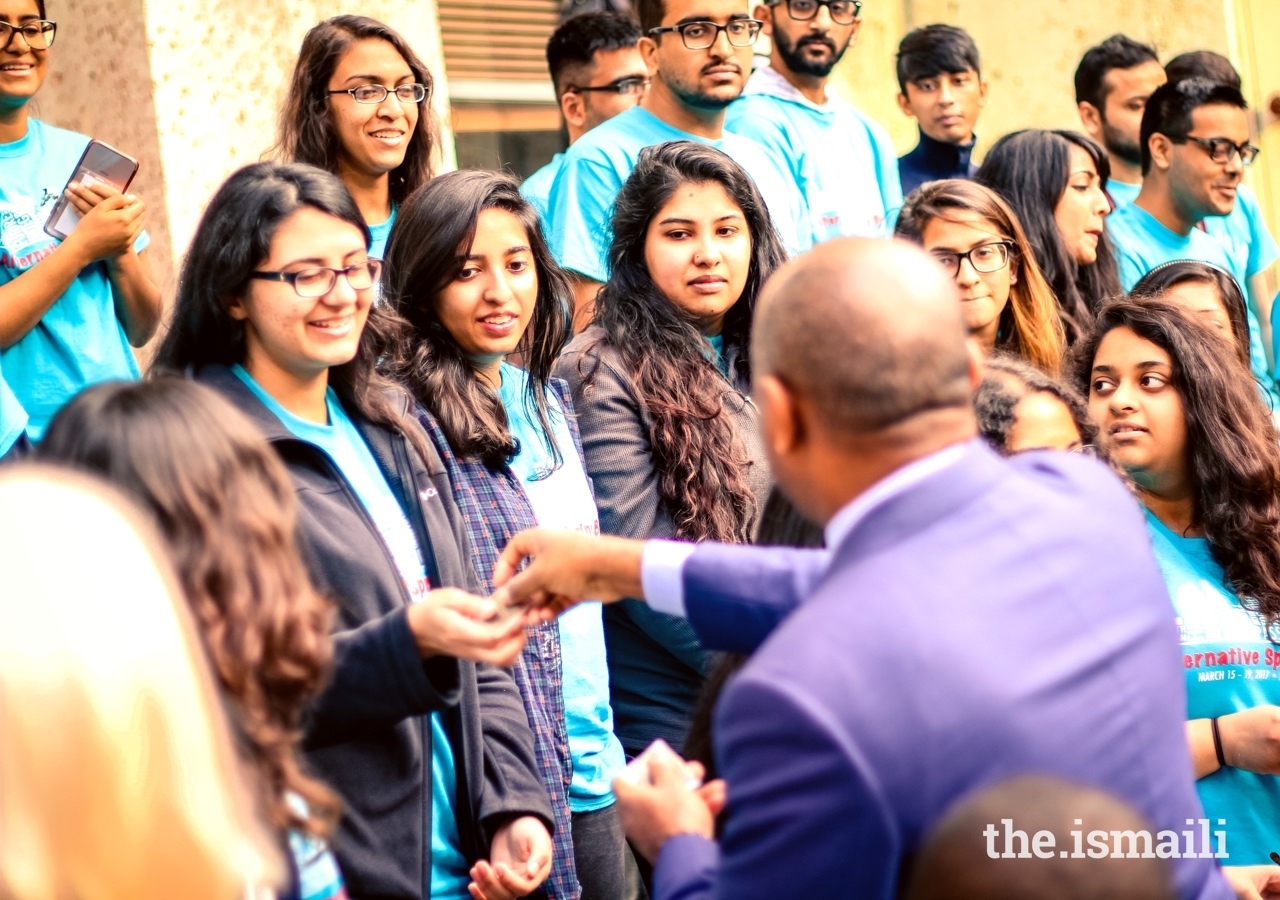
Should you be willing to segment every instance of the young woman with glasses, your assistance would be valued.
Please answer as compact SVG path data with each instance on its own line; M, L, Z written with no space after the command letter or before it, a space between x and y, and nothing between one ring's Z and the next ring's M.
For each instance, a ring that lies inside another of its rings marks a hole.
M88 143L88 137L48 125L30 115L30 104L44 83L58 25L47 19L43 0L0 0L0 211L0 359L11 396L0 383L0 436L9 444L19 439L12 424L26 417L25 435L36 442L59 407L85 386L104 380L136 379L140 373L131 348L143 346L156 331L164 302L147 260L143 201L98 181L67 185ZM61 242L43 230L65 187L67 200L81 217L75 229Z
M1280 679L1276 678L1275 626L1280 618L1280 451L1274 426L1239 354L1215 330L1205 327L1179 305L1152 298L1133 298L1108 304L1099 313L1093 332L1078 346L1074 374L1114 461L1127 471L1144 506L1155 552L1178 618L1188 698L1187 729L1199 793L1208 819L1226 835L1225 852L1235 865L1265 864L1280 842Z
M311 166L262 163L239 170L217 191L201 219L180 276L173 324L157 357L158 369L189 375L218 391L251 419L284 461L299 499L299 535L310 578L318 590L335 601L338 612L334 676L309 713L304 747L312 770L339 792L345 811L333 846L352 896L467 899L482 858L537 885L549 872L551 812L534 758L533 737L509 673L524 644L521 616L499 618L495 604L469 595L479 588L466 538L442 462L411 413L410 396L378 374L375 365L395 347L401 322L372 296L382 265L368 256L369 232L341 180Z
M1052 294L1037 264L1020 222L1008 204L987 187L955 179L927 183L909 196L899 216L895 234L923 245L955 279L970 335L987 356L999 349L1023 359L1054 375L1060 369L1064 345L1064 333Z
M1096 309L1121 293L1117 263L1103 224L1112 209L1104 189L1111 173L1108 153L1087 136L1069 131L1030 129L1002 137L988 152L975 180L997 192L1013 208L1025 230L1036 260L1053 292L1069 343L1087 333Z
M602 532L635 538L662 537L739 542L751 541L771 483L757 411L749 399L751 316L760 287L785 256L759 192L744 169L720 151L683 140L645 148L616 200L610 258L611 277L598 296L593 324L572 341L555 369L570 385L579 419L588 471L595 488ZM628 600L605 607L611 687L618 736L631 756L659 737L680 748L711 660L686 622L654 611L642 602Z
M281 161L308 163L340 176L354 198L372 234L371 257L381 259L400 202L432 177L439 128L430 101L434 81L425 65L398 33L378 20L358 15L339 15L315 25L304 38L281 113L276 152Z

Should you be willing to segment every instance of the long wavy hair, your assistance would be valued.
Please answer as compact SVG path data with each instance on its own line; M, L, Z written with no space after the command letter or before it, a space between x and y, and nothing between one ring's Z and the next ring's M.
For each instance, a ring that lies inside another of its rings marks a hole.
M649 226L679 188L687 184L719 184L743 213L751 240L751 258L744 291L725 315L723 329L724 352L738 385L749 385L751 373L749 350L753 308L762 285L786 256L755 183L737 163L716 149L683 140L645 148L616 199L610 260L612 275L597 296L594 323L604 330L603 342L616 350L652 423L649 434L661 498L671 512L677 536L691 540L749 541L757 508L744 475L748 461L745 448L724 409L725 384L695 323L657 288L646 264L645 247ZM588 384L595 372L584 373Z
M518 183L504 174L474 170L460 170L443 175L416 191L402 204L388 242L386 256L389 275L384 284L383 300L397 309L409 324L396 368L400 377L423 406L437 419L455 454L479 459L494 469L506 464L517 450L499 394L478 378L473 364L439 318L439 295L461 272L474 241L480 213L489 209L503 209L517 218L526 232L537 276L538 293L531 319L516 349L529 376L526 401L539 418L549 451L559 460L547 413L547 388L556 359L571 336L570 285L543 238L536 210L520 195Z
M1029 129L1004 136L989 150L975 180L996 191L1015 211L1027 235L1032 251L1057 301L1068 343L1076 341L1088 330L1097 308L1121 293L1117 262L1109 237L1105 232L1099 238L1095 263L1079 266L1064 241L1053 214L1068 188L1071 172L1071 147L1083 149L1092 160L1104 187L1110 176L1110 159L1105 150L1088 136L1068 130Z
M268 257L273 238L281 223L302 208L312 208L355 226L369 243L369 230L341 179L310 165L266 162L243 167L228 178L208 203L181 267L171 326L157 353L152 369L155 373L180 375L210 364L232 365L246 360L245 323L231 316L230 306L248 291L251 273ZM346 407L369 420L402 434L425 459L432 455L418 426L406 421L394 398L400 387L379 372L378 364L397 350L405 323L385 303L372 304L354 359L329 369L329 382Z
M930 221L940 219L955 222L960 216L971 215L982 220L990 230L1014 244L1009 264L1018 274L1017 282L1011 285L1009 302L1001 314L996 347L1023 358L1047 372L1057 374L1061 367L1065 343L1065 333L1053 295L1036 261L1036 257L1017 215L1005 200L989 188L967 180L951 179L926 183L908 197L900 213L895 234L922 245L924 231Z
M1073 378L1081 392L1088 392L1097 349L1108 332L1124 327L1168 352L1172 362L1172 383L1182 399L1186 426L1186 454L1195 493L1194 525L1202 529L1216 561L1224 568L1227 584L1246 607L1262 615L1269 633L1280 618L1280 448L1272 419L1240 358L1227 347L1225 340L1197 323L1179 306L1159 298L1128 298L1111 302L1100 311L1092 332L1076 347Z
M1251 367L1249 322L1245 298L1239 286L1229 272L1209 263L1187 260L1180 260L1162 264L1154 268L1135 284L1130 294L1135 297L1162 297L1178 285L1188 283L1201 283L1213 286L1216 290L1230 322L1238 353L1246 366Z
M335 794L302 771L297 754L303 710L326 681L332 662L332 608L312 587L295 541L296 495L283 465L252 424L214 391L189 381L159 379L148 382L113 382L88 388L67 404L54 419L38 449L40 459L99 474L117 485L153 514L167 545L185 596L198 625L215 674L242 737L241 745L259 784L259 798L269 821L280 829L298 827L323 836L331 833L340 809ZM302 816L285 799L292 792L307 803Z
M390 173L390 197L397 205L433 176L434 154L439 142L439 125L431 103L435 84L425 64L398 33L380 21L364 16L347 14L332 17L312 27L304 37L279 118L275 157L284 162L307 163L337 175L340 143L332 122L329 81L342 58L357 41L374 39L388 42L405 61L417 81L427 88L427 96L419 105L417 125L410 138L403 163Z

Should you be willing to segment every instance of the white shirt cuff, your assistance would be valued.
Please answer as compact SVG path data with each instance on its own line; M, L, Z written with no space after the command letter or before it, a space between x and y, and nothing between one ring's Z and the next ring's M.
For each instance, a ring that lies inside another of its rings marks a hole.
M686 614L683 580L683 565L696 548L695 543L661 540L647 540L643 548L641 576L644 598L650 607L660 612L684 618Z

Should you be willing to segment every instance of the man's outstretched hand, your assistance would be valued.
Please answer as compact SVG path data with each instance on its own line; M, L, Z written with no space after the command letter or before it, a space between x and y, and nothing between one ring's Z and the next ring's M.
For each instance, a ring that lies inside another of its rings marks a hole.
M580 602L591 600L610 602L629 597L642 598L641 565L644 542L613 537L591 537L570 531L535 528L521 532L514 536L503 551L494 570L495 600L507 605L527 608L530 619L548 621ZM518 568L527 558L530 562L522 572Z

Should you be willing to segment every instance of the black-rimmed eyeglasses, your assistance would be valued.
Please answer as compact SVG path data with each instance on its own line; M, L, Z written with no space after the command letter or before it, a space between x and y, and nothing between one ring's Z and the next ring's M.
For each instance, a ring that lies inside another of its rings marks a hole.
M415 104L420 103L426 99L428 92L426 86L418 83L403 84L390 89L382 85L374 84L366 84L347 89L327 91L331 94L349 93L357 103L372 104L382 103L390 93L394 93L399 101L406 104L411 103Z
M636 76L628 76L616 80L607 84L598 86L578 86L570 85L565 88L565 93L609 92L625 96L630 96L643 93L650 83L650 79Z
M0 53L8 49L11 44L16 33L21 33L26 44L33 50L39 50L48 49L54 41L57 26L55 22L47 20L31 20L15 26L4 22L0 22Z
M311 267L292 272L268 271L254 271L250 273L250 279L284 282L289 283L301 298L317 298L328 294L335 286L339 275L343 275L353 290L364 290L370 288L380 280L383 264L380 259L371 259L342 268Z
M1260 148L1247 142L1238 145L1225 138L1215 138L1207 139L1188 135L1181 138L1170 138L1173 142L1178 143L1188 141L1198 144L1206 150L1214 163L1229 164L1235 156L1239 155L1242 166L1250 166L1255 160L1260 152Z
M815 18L821 6L826 6L833 23L844 25L852 24L858 17L863 4L860 0L770 0L769 7L776 7L785 3L790 18L797 21L807 21Z
M709 49L715 44L721 31L725 33L730 45L736 47L744 47L753 45L759 36L763 22L753 19L735 19L723 25L708 21L687 22L676 26L657 27L649 29L648 34L655 35L678 31L686 48L693 50Z
M977 246L964 253L949 251L931 251L931 255L954 277L958 277L962 263L967 259L976 272L983 274L999 271L1008 265L1013 249L1012 242L998 241Z

